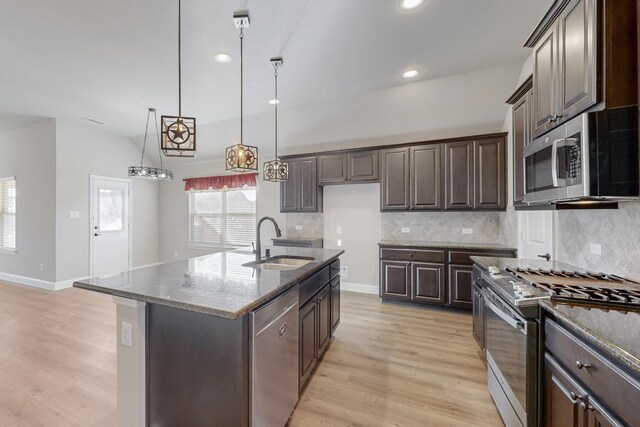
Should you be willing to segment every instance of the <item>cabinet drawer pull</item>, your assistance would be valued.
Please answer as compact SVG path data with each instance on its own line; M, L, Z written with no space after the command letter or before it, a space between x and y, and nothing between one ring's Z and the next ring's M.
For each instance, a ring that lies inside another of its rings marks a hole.
M579 361L576 361L576 365L578 369L583 369L583 368L587 369L587 370L591 368L591 365L588 363L583 363Z
M571 399L575 401L583 401L586 397L586 395L576 395L576 393L572 392L570 394Z

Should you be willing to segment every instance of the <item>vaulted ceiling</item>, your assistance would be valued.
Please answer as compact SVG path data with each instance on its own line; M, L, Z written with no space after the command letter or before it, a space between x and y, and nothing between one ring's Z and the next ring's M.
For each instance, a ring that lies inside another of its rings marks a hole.
M239 116L239 40L232 18L234 10L249 9L252 23L245 36L245 112L251 114L268 111L272 108L267 102L273 95L273 77L269 57L280 55L284 56L284 66L280 72L282 108L287 108L326 101L409 83L400 75L411 67L422 71L413 82L525 61L530 52L521 45L551 4L551 0L428 0L416 10L402 10L396 0L182 0L183 22L183 114L195 116L201 124ZM177 0L113 0L107 1L65 0L5 0L0 19L0 113L79 119L86 116L105 122L105 129L124 136L140 135L147 106L155 106L161 114L177 114ZM226 64L215 63L213 56L219 52L231 53L233 60Z

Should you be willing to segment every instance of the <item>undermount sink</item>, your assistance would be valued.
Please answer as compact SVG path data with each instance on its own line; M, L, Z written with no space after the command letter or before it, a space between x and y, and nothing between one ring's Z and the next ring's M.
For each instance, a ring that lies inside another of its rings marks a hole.
M254 261L243 264L243 266L257 269L278 270L284 271L289 270L294 270L303 266L316 259L312 257L294 256L275 256L264 260Z

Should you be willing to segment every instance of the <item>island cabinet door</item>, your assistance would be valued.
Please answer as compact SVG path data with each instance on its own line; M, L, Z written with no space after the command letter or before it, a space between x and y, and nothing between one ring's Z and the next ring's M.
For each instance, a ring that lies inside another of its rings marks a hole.
M449 268L449 303L451 306L471 309L472 307L472 266L450 265Z
M586 414L582 404L587 393L560 367L560 365L546 352L544 364L544 421L543 425L547 427L585 427Z
M403 300L408 301L411 299L410 264L409 262L396 261L385 261L384 259L381 263L381 278L380 282L381 288L381 296L385 299Z
M330 294L331 288L328 283L323 290L319 292L317 299L318 309L318 358L322 355L326 349L330 341L331 335L331 298Z
M314 298L299 311L300 320L299 329L300 337L299 342L300 364L300 374L299 387L301 391L307 380L318 360L318 319L318 305Z
M332 280L331 285L331 336L334 333L340 321L340 275Z

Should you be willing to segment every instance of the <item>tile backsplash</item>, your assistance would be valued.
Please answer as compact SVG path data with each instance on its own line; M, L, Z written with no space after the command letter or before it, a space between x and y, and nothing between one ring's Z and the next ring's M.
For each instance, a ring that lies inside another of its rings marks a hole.
M440 242L467 242L500 243L500 214L496 212L395 212L391 213L382 213L382 239L406 241L418 240ZM473 229L472 234L464 234L462 229ZM410 228L410 233L402 233L402 228Z
M640 202L620 203L619 210L595 210L561 211L557 212L556 242L557 248L557 260L567 262L585 268L611 273L640 281ZM601 256L591 253L591 243L601 246Z
M290 237L300 237L323 238L324 232L324 213L286 213L286 227L285 236ZM302 227L302 230L297 230L296 227Z

